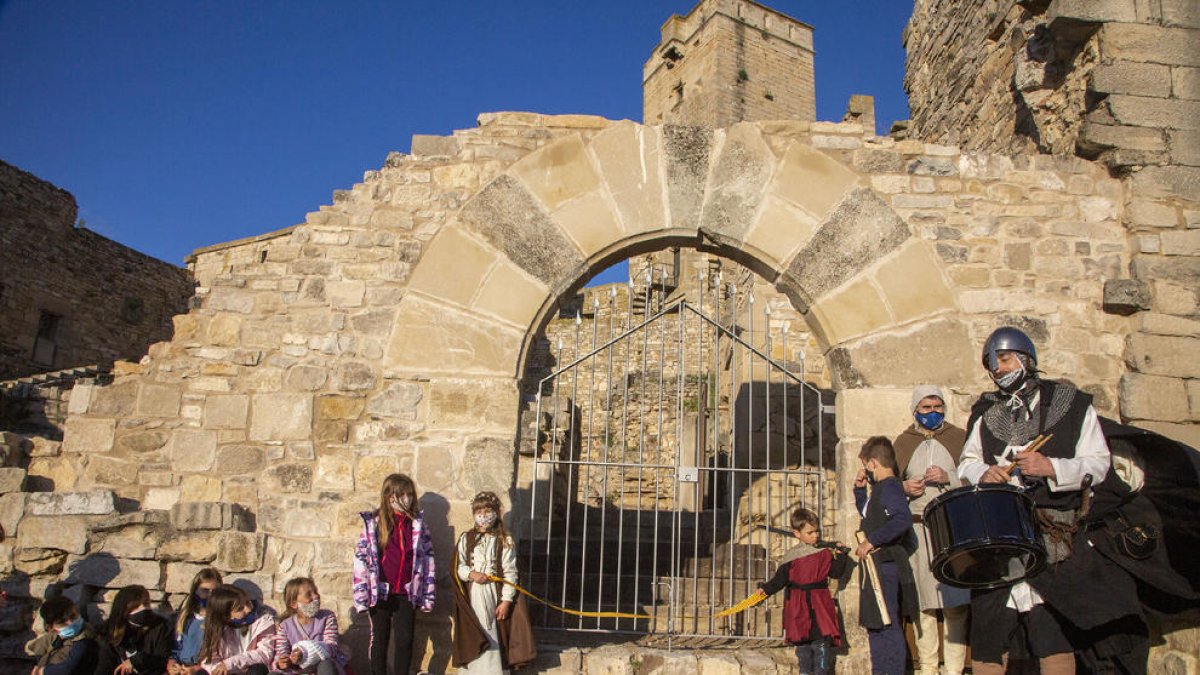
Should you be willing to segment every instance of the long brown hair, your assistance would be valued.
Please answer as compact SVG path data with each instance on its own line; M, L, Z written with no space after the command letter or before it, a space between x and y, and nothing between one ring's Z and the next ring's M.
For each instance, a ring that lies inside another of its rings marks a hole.
M277 623L281 624L287 619L296 613L293 606L297 601L300 591L307 586L311 586L313 590L319 594L319 590L316 585L314 580L308 577L296 577L289 580L285 585L283 594L284 604L284 611L278 616Z
M223 583L223 578L219 571L211 567L207 567L198 571L192 580L189 592L180 609L176 624L176 635L182 635L187 624L200 609L195 597L197 590L202 583L212 581L219 585Z
M408 476L404 474L391 474L385 478L381 488L381 501L378 513L379 520L378 535L380 552L386 548L390 534L395 526L395 520L392 508L389 502L394 495L398 500L405 495L411 495L411 501L407 509L402 509L411 518L415 518L417 514L418 493L414 481Z
M120 646L124 641L128 627L128 619L133 607L140 605L147 609L151 609L151 601L149 593L145 587L138 585L130 585L120 589L114 598L111 612L102 627L102 633L105 639L114 647ZM153 623L147 625L155 625L160 619L152 619Z
M199 662L209 662L220 656L220 644L223 633L231 620L232 612L237 609L246 606L250 601L246 593L241 589L235 586L225 584L214 589L208 601L199 656Z

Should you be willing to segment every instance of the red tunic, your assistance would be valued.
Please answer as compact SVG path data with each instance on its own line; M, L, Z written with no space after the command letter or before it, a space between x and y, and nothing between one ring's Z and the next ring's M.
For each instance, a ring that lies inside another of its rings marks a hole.
M819 634L830 638L834 646L841 646L841 633L838 625L837 612L829 587L806 589L802 586L827 583L833 557L831 550L824 549L810 555L790 561L788 577L789 586L784 606L784 623L787 641L794 643L809 642L812 638L812 618L815 617Z

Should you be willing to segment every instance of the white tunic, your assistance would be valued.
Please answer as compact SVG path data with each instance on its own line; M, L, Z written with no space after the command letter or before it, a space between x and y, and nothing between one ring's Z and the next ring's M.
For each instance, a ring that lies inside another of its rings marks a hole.
M473 552L466 551L467 539L465 535L461 536L458 543L458 566L456 573L468 591L470 602L473 610L489 639L490 648L476 659L459 669L459 673L469 673L473 675L508 673L504 668L499 647L495 613L500 601L514 601L517 591L512 587L504 584L498 598L495 583L469 583L469 574L474 571L490 575L495 573L495 535L483 534L478 539ZM510 537L502 548L500 565L504 578L513 584L518 583L517 564L513 542Z
M970 604L970 590L946 585L938 581L931 572L932 554L928 533L923 523L914 523L913 528L918 540L917 550L910 556L910 564L914 573L921 611L925 611L948 607L955 607ZM904 473L904 480L922 479L929 466L938 466L945 471L950 481L950 485L927 485L923 495L910 499L910 509L914 515L922 515L926 506L944 492L961 486L951 454L936 438L927 438L916 447Z

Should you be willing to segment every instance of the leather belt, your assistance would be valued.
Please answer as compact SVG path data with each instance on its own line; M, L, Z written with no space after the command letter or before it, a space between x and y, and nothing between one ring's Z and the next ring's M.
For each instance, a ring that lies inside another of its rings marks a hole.
M919 514L912 514L913 524L923 524L923 516Z

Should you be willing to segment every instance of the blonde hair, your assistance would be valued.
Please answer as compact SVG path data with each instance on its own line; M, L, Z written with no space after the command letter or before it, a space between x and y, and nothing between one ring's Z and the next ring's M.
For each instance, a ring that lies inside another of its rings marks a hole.
M316 585L314 580L308 577L296 577L289 580L285 585L283 593L284 604L285 606L283 611L279 616L278 623L281 623L296 613L293 606L297 601L299 594L304 587L311 587L319 596L319 590Z
M389 502L393 496L398 499L404 495L411 495L411 502L407 508L402 507L403 511L411 518L415 518L417 514L418 493L414 481L408 476L404 474L391 474L385 478L381 487L381 504L378 512L379 524L377 532L381 552L386 548L391 532L395 526L395 519Z

